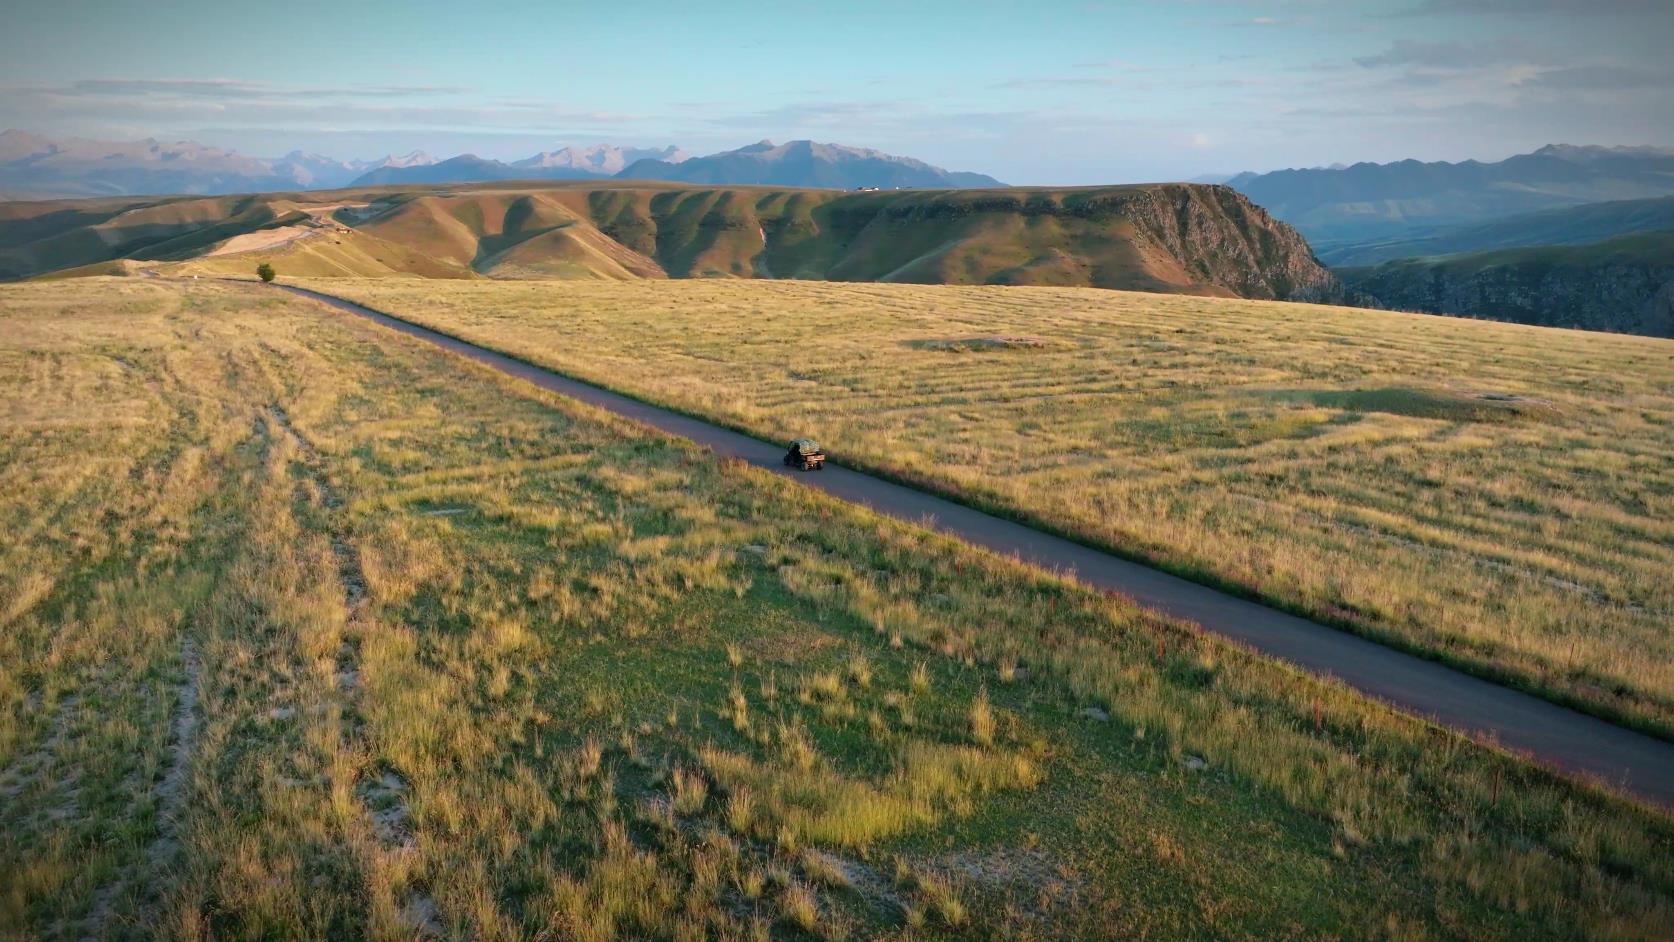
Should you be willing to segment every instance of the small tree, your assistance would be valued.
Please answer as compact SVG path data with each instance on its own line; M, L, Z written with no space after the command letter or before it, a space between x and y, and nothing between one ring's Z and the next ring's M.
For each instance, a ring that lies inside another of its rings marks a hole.
M275 269L268 262L263 262L256 268L256 273L263 283L271 283L274 279L276 275Z

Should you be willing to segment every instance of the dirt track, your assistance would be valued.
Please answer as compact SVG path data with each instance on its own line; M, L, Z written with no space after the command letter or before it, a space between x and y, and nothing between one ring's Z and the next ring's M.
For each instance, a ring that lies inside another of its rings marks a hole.
M583 401L779 473L798 475L800 482L897 518L925 524L976 545L1053 570L1071 572L1088 585L1121 593L1156 611L1197 623L1212 631L1318 674L1331 676L1364 693L1458 730L1484 735L1557 768L1593 776L1664 807L1674 808L1674 745L1391 648L883 479L835 466L818 473L796 473L781 465L782 447L596 387L458 339L331 296L291 286L278 286L468 357L543 388Z

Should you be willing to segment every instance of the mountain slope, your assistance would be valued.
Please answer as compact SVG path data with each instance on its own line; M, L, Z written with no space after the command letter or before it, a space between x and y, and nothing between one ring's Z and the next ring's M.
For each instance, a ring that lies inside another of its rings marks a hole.
M1295 233L1228 188L1173 184L1055 191L941 191L867 194L739 188L645 189L623 187L417 196L364 223L363 230L488 274L527 273L551 263L553 272L607 277L763 277L931 283L1076 285L1248 297L1312 297L1328 290L1330 279Z
M1623 235L1674 229L1674 196L1596 203L1519 215L1477 224L1444 228L1417 237L1342 244L1320 251L1322 261L1336 267L1372 265L1399 258L1432 256L1542 245L1584 245Z
M673 164L689 159L691 155L672 145L660 149L624 147L605 144L599 144L581 148L567 147L554 151L545 152L511 163L513 167L540 169L567 168L601 176L614 176L628 166L640 160L658 160Z
M76 139L54 140L14 130L0 131L0 189L19 194L52 194L66 196L89 196L146 193L204 194L289 188L307 184L298 174L311 175L323 169L320 165L309 166L299 153L286 163L257 159L187 141L170 143L149 139L131 142L104 142Z
M255 256L271 263L291 277L376 277L399 275L449 279L469 279L480 277L470 268L431 257L423 252L356 230L322 232L299 228L265 247L252 249L239 244L241 236L219 242L208 252L172 265L176 274L200 274L214 276L249 276ZM264 230L253 235L265 236L278 230Z
M296 150L278 158L257 158L188 141L170 143L149 139L129 143L72 139L56 140L17 130L0 131L0 192L17 199L59 198L103 195L168 194L214 195L295 188L318 189L341 187L367 171L382 166L411 166L435 161L419 152L374 162L342 160Z
M439 161L419 151L374 161L347 161L296 151L279 158L257 158L192 142L56 140L17 130L0 131L0 193L7 199L45 199L144 194L213 195L352 186L405 186L441 183L477 183L516 180L599 180L615 176L718 184L743 183L847 189L913 187L940 188L1000 186L995 179L979 174L949 172L920 161L867 149L802 141L776 146L765 143L695 159L675 146L653 149L599 144L586 147L566 147L509 163L467 154Z
M1423 163L1412 159L1388 164L1362 163L1339 169L1284 170L1265 174L1240 174L1228 183L1302 231L1322 253L1330 253L1337 243L1406 237L1436 226L1458 225L1534 211L1594 202L1674 195L1674 152L1647 148L1610 148L1553 145L1497 162Z
M352 181L352 186L414 185L439 183L488 182L521 179L586 179L598 176L583 170L560 166L546 168L524 167L467 154L432 163L408 166L386 166L368 172Z
M947 171L914 159L885 154L875 150L801 140L775 146L770 140L734 150L674 163L656 160L637 161L619 175L629 179L655 179L704 184L743 184L848 189L875 187L882 189L909 188L974 188L1003 186L997 179L980 174Z
M131 199L16 203L0 205L0 279L10 279L123 258L146 260L187 258L210 250L217 242L234 236L304 221L308 215L282 194L269 197L181 197L135 201Z
M1461 314L1515 322L1674 337L1674 231L1624 236L1589 245L1528 247L1432 258L1403 259L1372 267L1338 269L1338 274L1350 288L1372 295L1381 306L1434 313Z
M307 271L330 275L332 266L381 273L362 254L389 270L423 275L563 278L754 277L933 283L1085 286L1256 298L1317 298L1331 293L1334 283L1297 233L1227 187L1173 184L1055 190L938 190L880 193L738 187L709 188L617 182L607 184L441 188L163 200L15 204L0 208L0 278L14 278L120 259L211 263L218 270L246 270L281 251L308 256Z
M270 163L272 171L279 176L296 181L294 185L312 189L334 188L343 186L366 171L366 165L358 161L346 161L300 151L292 152Z

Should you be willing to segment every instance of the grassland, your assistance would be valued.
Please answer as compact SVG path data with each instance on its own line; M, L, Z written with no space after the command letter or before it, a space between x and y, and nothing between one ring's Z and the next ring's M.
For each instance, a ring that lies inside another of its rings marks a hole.
M1674 344L1654 340L1315 306L1071 290L709 283L605 284L429 283L389 280L319 283L320 287L557 369L773 438L815 435L834 455L1479 671L1666 735L1674 728Z
M0 560L0 938L1106 938L1655 938L1674 918L1674 823L1067 582L841 504L288 297L237 286L91 279L0 288L0 521L9 533Z

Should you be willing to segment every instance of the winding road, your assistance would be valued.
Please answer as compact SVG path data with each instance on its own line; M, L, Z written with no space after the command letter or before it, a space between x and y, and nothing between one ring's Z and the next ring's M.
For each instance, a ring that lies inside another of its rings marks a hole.
M781 474L796 475L800 482L838 497L1050 570L1071 573L1090 586L1119 593L1164 614L1196 623L1211 631L1315 673L1328 676L1401 709L1464 732L1483 735L1557 769L1591 776L1651 803L1674 810L1674 745L1430 661L915 489L835 465L819 473L798 473L781 465L783 447L594 386L340 298L282 284L282 289L428 342L534 384L706 446L717 452Z

